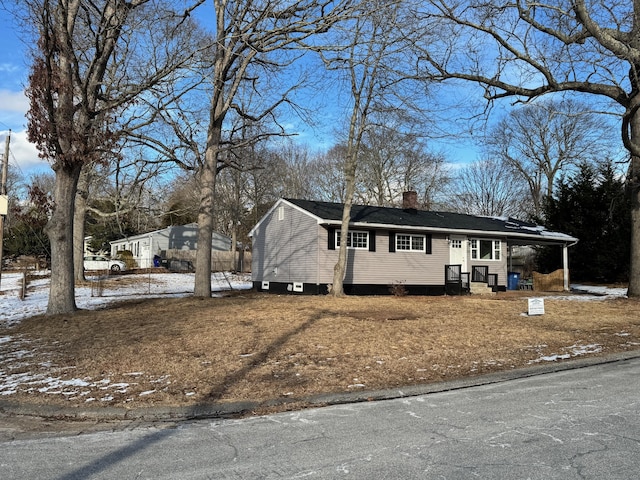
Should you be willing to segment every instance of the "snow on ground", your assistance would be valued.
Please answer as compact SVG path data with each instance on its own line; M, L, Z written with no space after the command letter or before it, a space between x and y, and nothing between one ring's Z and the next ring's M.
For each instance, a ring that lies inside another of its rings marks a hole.
M74 378L73 372L58 367L51 362L36 364L31 360L35 355L36 346L27 339L9 335L0 337L0 396L11 395L19 390L62 395L68 398L81 397L87 402L97 401L106 402L113 400L113 393L127 393L130 383L112 383L109 378L94 379ZM100 276L88 277L89 285L76 288L76 305L82 309L98 309L113 302L143 297L179 297L193 293L194 274L184 273L138 274L133 282L133 275L123 275L109 278L117 285L100 289ZM37 272L30 272L35 278L29 282L26 298L20 300L22 273L3 273L0 280L0 326L11 326L28 317L45 313L49 294L49 283L48 272L43 272L40 279ZM250 275L238 275L220 272L212 274L212 291L217 292L252 288ZM132 385L142 372L129 373ZM149 390L139 395L152 395L157 390ZM166 377L153 380L160 384L167 381Z
M593 353L598 353L602 351L602 346L597 344L580 345L576 344L564 348L565 353L560 354L542 355L537 359L529 361L529 364L533 364L543 362L551 362L555 361ZM548 345L539 345L535 347L538 351L544 348Z
M155 273L151 274L139 274L136 282L131 282L132 275L124 275L109 278L123 281L115 288L106 288L99 293L99 277L89 277L91 286L76 287L76 305L82 309L97 309L115 301L144 297L186 296L193 292L194 280L194 273ZM22 273L3 273L0 280L0 325L8 326L28 317L45 313L48 301L49 285L48 276L43 275L41 279L30 280L27 296L23 301L19 296ZM572 291L583 295L567 295L547 296L546 299L559 299L588 301L627 296L627 288L610 288L602 286L575 285L571 285ZM212 273L212 291L217 292L233 289L235 290L252 288L250 275L236 275L225 272Z
M61 369L49 361L35 365L30 359L35 357L34 346L28 339L9 335L0 337L0 396L12 395L18 391L31 391L64 396L68 398L84 398L84 402L111 402L114 393L126 394L129 388L143 372L130 372L131 383L112 383L109 378L91 379L74 377L72 369ZM134 282L130 274L110 278L116 281L117 287L106 287L100 292L100 277L90 278L90 285L76 288L76 303L80 309L96 309L113 302L142 297L186 296L193 292L194 274L139 274ZM45 313L48 299L49 278L45 275L30 281L26 297L22 301L19 296L22 275L17 273L2 273L0 287L0 326L11 326L28 317ZM569 295L544 298L591 301L627 295L625 289L614 289L594 286L572 285L572 289L584 295ZM249 275L234 275L227 273L212 274L212 291L217 292L233 289L249 289L253 286ZM561 354L542 355L543 345L530 347L540 351L540 357L530 363L553 361L600 351L600 345L575 345L565 348ZM141 396L153 395L171 380L166 376L153 380L159 388L140 393ZM363 388L364 384L354 383L347 388ZM195 392L185 392L185 396L192 396Z
M88 277L91 285L76 287L76 303L79 309L97 309L115 301L119 301L142 297L150 297L185 296L193 293L194 273L155 273L136 275L136 281L132 282L132 275L111 276L109 280L115 280L118 286L114 288L105 287L100 291L100 276ZM27 294L24 300L20 300L22 273L3 273L0 280L0 325L8 326L28 317L45 313L49 295L49 277L44 275L29 282ZM212 273L212 291L217 292L234 289L235 290L252 288L250 275L237 275L226 272Z
M599 299L621 297L626 297L627 293L627 288L614 288L605 286L589 285L571 284L571 290L576 293L585 294L585 298Z

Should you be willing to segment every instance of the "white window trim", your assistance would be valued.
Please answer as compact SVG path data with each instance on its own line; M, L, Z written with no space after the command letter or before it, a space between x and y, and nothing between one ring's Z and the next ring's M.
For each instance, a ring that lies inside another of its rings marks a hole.
M348 242L347 248L357 250L369 250L369 244L370 240L368 231L350 230L349 229L348 234L349 239L353 238L353 234L362 234L366 235L366 246L362 246L354 247L348 244L353 242L350 240ZM336 248L340 248L340 236L341 230L335 230L335 244Z
M397 233L395 236L395 244L396 242L395 248L396 252L415 252L426 253L426 235L415 234ZM409 237L409 248L400 248L399 237ZM413 248L413 238L415 238L418 237L422 239L422 249L417 249Z
M475 238L470 240L470 245L471 259L475 261L501 261L502 255L502 244L501 240L489 239ZM479 242L491 242L491 258L480 258L480 247Z

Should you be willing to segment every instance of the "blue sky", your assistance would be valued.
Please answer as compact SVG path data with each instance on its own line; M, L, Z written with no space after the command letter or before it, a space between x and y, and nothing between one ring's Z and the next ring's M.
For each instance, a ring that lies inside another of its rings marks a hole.
M5 140L8 130L11 129L11 152L9 158L10 164L20 172L26 175L48 168L47 163L38 158L37 149L27 141L25 128L26 124L25 115L28 109L28 101L24 94L24 87L26 83L28 72L25 54L25 47L19 38L13 19L5 10L0 9L0 36L2 48L0 48L0 139L2 151L4 151Z
M11 143L10 164L27 179L31 174L49 170L48 163L39 158L36 148L28 142L26 134L26 120L25 115L28 109L28 101L24 94L28 73L28 60L25 56L27 50L20 37L16 27L14 18L4 9L0 9L0 38L2 42L0 53L0 151L4 151L5 138L9 128L11 132ZM337 123L331 120L328 125L319 125L316 131L302 124L298 118L292 118L290 123L283 119L283 123L298 134L296 138L302 143L306 144L314 150L323 150L329 148L333 142L333 130ZM444 153L452 163L457 164L475 160L477 156L476 148L470 140L464 141L459 137L457 142L438 142L434 149ZM212 15L212 8L207 5L199 10L200 21L204 21L208 15Z

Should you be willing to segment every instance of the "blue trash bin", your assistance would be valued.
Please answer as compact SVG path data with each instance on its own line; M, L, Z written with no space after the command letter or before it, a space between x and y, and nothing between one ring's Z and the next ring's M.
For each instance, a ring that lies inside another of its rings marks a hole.
M510 290L518 290L518 288L520 277L520 273L516 272L508 272L508 278L507 289Z

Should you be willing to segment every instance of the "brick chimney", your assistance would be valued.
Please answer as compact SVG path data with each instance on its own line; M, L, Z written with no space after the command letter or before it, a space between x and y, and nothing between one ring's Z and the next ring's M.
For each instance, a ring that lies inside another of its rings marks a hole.
M408 191L403 193L403 210L410 213L417 213L417 191Z

